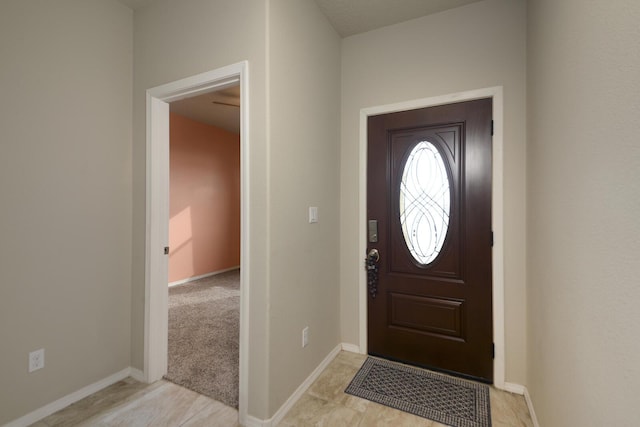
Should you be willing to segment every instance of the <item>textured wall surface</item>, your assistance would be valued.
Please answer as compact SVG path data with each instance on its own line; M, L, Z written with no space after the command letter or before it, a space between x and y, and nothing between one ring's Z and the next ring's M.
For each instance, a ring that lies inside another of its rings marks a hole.
M267 169L266 52L267 48L266 25L266 1L246 0L195 0L185 1L155 0L136 12L134 16L133 169L133 210L132 321L132 365L137 368L143 368L144 342L145 238L146 130L146 106L145 93L147 89L245 60L249 63L249 149L251 154L250 191L251 267L246 273L250 278L250 289L249 408L249 414L262 419L267 419L267 360L268 325L266 314L268 303L267 266L270 262L267 247Z
M117 1L60 1L6 0L0 3L0 79L1 103L0 212L0 340L0 425L128 367L143 368L146 144L146 89L244 60L249 62L250 118L250 284L249 415L268 420L339 341L358 344L358 276L364 254L358 253L359 112L363 108L493 86L504 86L504 134L506 381L528 385L541 426L634 425L639 418L640 370L636 361L640 348L638 336L640 198L637 186L640 152L635 124L640 114L640 3L632 2L488 0L340 40L312 0L155 0L133 13ZM45 347L45 369L27 374L27 353ZM307 207L320 207L320 223L307 224ZM300 331L310 326L310 346L300 347Z
M0 215L0 425L19 417L130 366L131 228L131 171L132 11L117 1L63 0L59 1L7 0L0 3L0 91L2 98L0 105L0 197L2 201ZM27 372L28 352L45 348L45 368L31 374Z
M358 252L359 113L364 108L494 86L504 86L504 217L506 352L506 381L524 384L526 379L525 231L526 203L525 189L526 165L525 91L526 39L525 2L521 0L488 0L343 39L342 52L342 135L341 158L341 222L340 245L341 325L343 342L358 344L358 277L364 255Z
M340 76L340 39L312 0L236 1L195 0L188 2L157 0L135 13L134 21L134 55L133 241L132 364L141 368L143 355L145 190L145 93L148 88L244 60L249 60L250 120L249 124L250 176L250 285L249 414L260 419L269 419L300 384L339 342L338 297L338 193ZM308 225L308 206L320 207L320 223ZM310 326L310 345L303 350L300 345L301 329Z
M240 146L239 135L171 113L170 118L170 198L169 245L171 249L169 256L169 283L239 266L240 262Z
M340 39L313 0L275 0L270 2L269 98L270 133L269 173L270 293L270 380L270 415L275 412L339 342L338 234L339 230L339 165ZM319 222L313 225L308 222L308 206L319 207ZM301 348L301 331L309 325L309 346Z
M640 272L640 193L639 189L640 149L637 126L640 109L640 2L634 1L600 2L537 0L528 3L528 259L528 386L541 426L636 426L640 416L640 378L638 326L640 322L638 276Z

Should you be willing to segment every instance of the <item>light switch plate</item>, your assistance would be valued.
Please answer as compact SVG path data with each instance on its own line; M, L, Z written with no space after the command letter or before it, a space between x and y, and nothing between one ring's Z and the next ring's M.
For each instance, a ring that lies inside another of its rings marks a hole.
M309 223L317 223L318 221L318 207L309 207Z

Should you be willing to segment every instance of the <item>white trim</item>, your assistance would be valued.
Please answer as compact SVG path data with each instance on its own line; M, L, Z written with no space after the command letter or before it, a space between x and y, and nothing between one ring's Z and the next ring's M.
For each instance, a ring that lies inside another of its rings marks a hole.
M241 88L240 120L241 182L241 248L240 309L239 416L241 425L246 420L248 404L249 346L249 313L250 267L249 250L250 240L249 219L250 183L249 86L249 68L247 60L238 63L155 87L147 90L147 101L146 226L145 276L144 376L147 383L159 380L167 371L168 303L168 258L163 252L163 248L168 245L168 210L169 196L168 191L169 159L169 102L225 88L239 83Z
M138 369L132 367L131 366L129 375L134 379L137 381L142 382L146 382L144 372Z
M367 120L368 116L421 108L477 99L486 98L493 98L493 118L494 122L492 188L492 226L494 234L493 259L493 284L492 288L493 308L493 331L495 348L494 369L494 385L503 390L505 382L504 281L504 234L503 149L504 145L503 134L503 88L499 86L462 92L361 109L360 114L359 169L359 230L358 259L366 253L366 222L367 144ZM366 273L364 269L359 269L359 346L361 351L367 353L367 306Z
M246 416L245 421L242 425L246 427L269 427L272 425L270 420L262 420L250 415Z
M363 353L360 348L360 347L354 344L348 343L342 343L341 346L342 350L345 351L355 353Z
M202 275L194 276L184 279L172 282L169 282L168 286L171 287L180 285L188 283L205 278L210 277L221 274L227 272L240 269L240 265L208 273Z
M505 382L503 387L502 390L512 393L520 395L524 395L525 393L525 386L520 384Z
M152 95L151 91L147 91L147 104L146 213L145 280L144 368L145 380L149 383L157 381L167 373L168 305L168 261L163 249L168 243L168 231L169 201L168 196L169 174L168 168L169 160L169 105L160 98Z
M287 400L276 412L270 419L262 420L251 416L247 417L245 425L247 427L268 427L277 426L291 409L304 394L307 390L339 353L342 349L342 344L339 344L333 349L304 381L292 394Z
M523 395L528 408L531 419L534 427L539 427L539 424L537 418L530 395L526 386L520 384L505 382L502 389L508 392L514 393L519 395Z
M532 422L534 427L540 427L534 408L532 400L527 388L525 386L524 389L524 394L525 400L527 404Z
M341 345L337 345L323 360L306 379L294 392L278 410L271 419L271 425L277 426L295 404L304 394L312 384L335 358L341 352Z
M6 424L2 427L21 427L28 426L64 408L109 386L130 376L135 378L133 373L134 369L130 368L126 368L118 372L69 394Z

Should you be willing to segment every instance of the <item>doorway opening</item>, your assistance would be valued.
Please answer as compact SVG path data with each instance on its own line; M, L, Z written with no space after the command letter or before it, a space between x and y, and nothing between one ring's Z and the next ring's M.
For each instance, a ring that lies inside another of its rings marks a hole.
M172 102L170 108L169 306L168 335L168 367L165 379L214 399L234 408L238 407L240 267L240 84Z
M248 116L249 106L248 65L246 61L173 82L147 90L147 188L145 272L145 312L144 375L147 382L157 381L167 374L168 360L169 266L169 233L170 205L169 201L170 103L214 92L226 91L234 87L239 88L239 114L239 140L240 186L239 255L240 275L239 282L239 363L238 406L241 424L246 419L248 403L248 347L249 325L248 321L249 281L249 151Z

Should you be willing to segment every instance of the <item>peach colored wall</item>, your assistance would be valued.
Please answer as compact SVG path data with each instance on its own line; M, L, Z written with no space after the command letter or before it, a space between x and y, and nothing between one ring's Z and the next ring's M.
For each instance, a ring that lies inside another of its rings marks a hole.
M170 118L170 213L169 236L170 246L169 271L169 281L172 282L240 265L240 150L239 135L171 113Z

